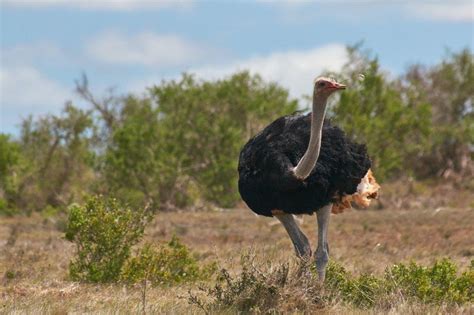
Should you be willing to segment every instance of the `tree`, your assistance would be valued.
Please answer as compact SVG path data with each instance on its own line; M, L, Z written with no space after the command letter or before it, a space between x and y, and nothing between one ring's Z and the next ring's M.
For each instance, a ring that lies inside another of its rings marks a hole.
M90 112L81 110L68 103L65 107L61 116L49 115L35 120L31 117L23 121L21 132L20 145L22 154L27 161L24 165L17 189L15 201L18 207L24 210L40 210L49 205L55 207L64 207L84 193L91 185L94 177L92 171L92 161L93 157L92 144L93 127Z
M164 82L160 85L150 88L148 96L143 98L127 97L120 111L120 124L114 128L106 155L106 175L115 189L131 191L133 196L152 202L163 207L184 206L198 199L213 202L220 206L230 207L238 200L237 187L237 165L239 150L245 142L271 120L296 110L298 102L289 99L287 91L273 83L266 83L258 76L252 76L246 72L242 72L225 79L211 82L197 81L193 76L184 74L179 81Z
M373 160L373 167L378 178L383 179L392 178L411 169L410 165L417 156L425 150L431 125L430 120L430 106L426 103L413 103L405 101L397 89L397 82L391 82L380 69L378 59L371 56L369 52L362 51L360 45L348 48L349 59L340 73L334 74L348 84L349 88L341 94L340 98L331 108L330 114L338 125L354 140L367 143L368 149Z
M0 134L0 213L11 214L15 212L16 208L14 201L17 196L18 178L18 172L21 170L22 158L19 144L11 139L10 135Z
M420 157L416 170L420 177L426 177L444 175L455 173L468 175L472 173L472 148L474 142L474 55L467 48L457 53L450 53L441 64L430 67L412 65L402 79L402 93L409 96L414 103L427 103L431 104L432 114L431 120L433 128L430 138L430 146L424 155Z

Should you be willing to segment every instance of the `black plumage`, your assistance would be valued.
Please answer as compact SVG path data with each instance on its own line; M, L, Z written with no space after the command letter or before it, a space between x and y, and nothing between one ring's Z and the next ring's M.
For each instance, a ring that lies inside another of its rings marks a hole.
M304 154L309 144L311 125L311 115L296 114L281 117L269 125L249 141L243 148L240 154L238 170L239 174L239 191L243 199L252 210L259 215L272 216L272 210L280 210L290 214L311 214L322 207L336 200L342 195L355 193L358 185L371 166L365 145L355 143L348 138L341 129L331 124L329 120L324 120L320 153L316 165L309 176L304 180L297 179L292 171Z

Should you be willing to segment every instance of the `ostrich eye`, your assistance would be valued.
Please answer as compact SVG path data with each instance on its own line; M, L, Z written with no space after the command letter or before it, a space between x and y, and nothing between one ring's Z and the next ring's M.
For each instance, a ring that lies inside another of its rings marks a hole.
M318 87L322 87L320 88L325 87L326 83L325 85L325 82L320 82L319 84L318 82Z

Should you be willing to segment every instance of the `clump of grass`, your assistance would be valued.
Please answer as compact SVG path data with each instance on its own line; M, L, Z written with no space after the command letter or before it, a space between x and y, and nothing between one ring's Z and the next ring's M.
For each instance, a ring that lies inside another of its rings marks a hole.
M370 274L354 276L348 272L338 263L331 262L328 268L325 284L321 285L318 281L312 265L307 263L300 263L295 265L281 264L264 269L255 265L254 259L244 255L242 262L242 272L232 276L225 268L220 271L220 281L211 288L201 288L201 295L190 293L189 301L206 312L225 311L273 313L289 311L313 312L320 308L342 303L348 306L363 309L386 309L397 305L400 300L427 305L445 305L469 303L474 302L473 292L474 284L474 260L469 269L459 275L456 265L452 261L445 259L435 262L432 266L424 267L413 263L396 265L387 269L384 275L378 276Z
M148 281L153 285L170 285L199 280L206 280L210 278L215 271L216 265L213 263L201 267L198 261L186 246L175 236L168 243L158 247L154 247L150 244L146 244L139 250L137 255L129 259L123 269L121 277L122 281L129 283L138 283L142 281Z
M269 265L267 270L257 264L253 255L242 255L241 262L242 269L240 274L232 275L227 269L223 268L219 271L218 281L214 286L206 288L201 287L199 292L189 292L189 303L198 307L206 313L222 312L253 313L265 313L293 312L297 311L308 312L323 307L321 287L315 279L313 274L304 262L294 265L288 263L276 265Z

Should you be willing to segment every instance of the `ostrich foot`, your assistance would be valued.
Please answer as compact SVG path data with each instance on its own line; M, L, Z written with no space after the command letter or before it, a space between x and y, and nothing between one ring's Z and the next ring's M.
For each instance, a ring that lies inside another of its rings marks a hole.
M326 273L326 267L329 261L329 252L327 248L323 247L324 248L318 247L316 251L315 256L316 267L318 274L318 278L320 282L324 282Z

